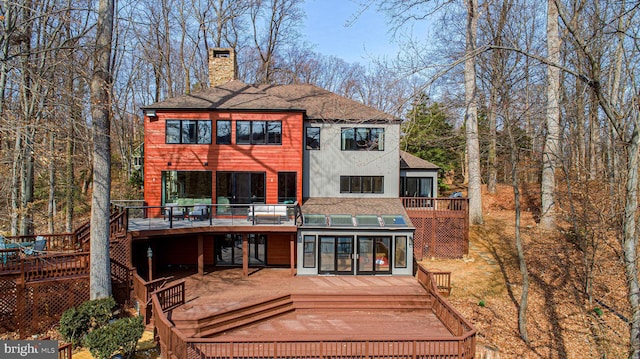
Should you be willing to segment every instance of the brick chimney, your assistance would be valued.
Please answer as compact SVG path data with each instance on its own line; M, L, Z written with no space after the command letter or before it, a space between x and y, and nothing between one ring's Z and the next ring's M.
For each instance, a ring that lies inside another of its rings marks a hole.
M209 65L208 63L210 86L213 87L218 86L236 79L236 70L237 66L236 61L235 52L233 48L212 48L209 53Z

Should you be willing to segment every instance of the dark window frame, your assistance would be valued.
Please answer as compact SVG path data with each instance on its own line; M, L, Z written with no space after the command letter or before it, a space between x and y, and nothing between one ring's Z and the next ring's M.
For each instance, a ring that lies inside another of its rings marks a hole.
M351 193L374 194L384 194L384 176L340 176L340 193ZM366 187L369 190L365 191Z
M171 119L165 121L165 144L182 144L192 145L212 144L212 120L187 119ZM177 131L177 133L170 133L170 128ZM206 129L205 124L208 124L208 132ZM189 126L196 126L192 130ZM193 142L193 138L195 138L195 142Z
M282 121L244 120L238 120L236 123L236 144L245 145L282 145ZM247 134L241 138L241 127L248 126L248 134ZM261 134L256 131L256 127L261 125L263 127ZM272 131L272 129L276 129L279 131Z
M315 268L316 266L316 235L304 235L303 240L303 268Z
M341 130L341 151L384 151L384 139L385 127L343 127Z
M227 144L231 144L232 128L231 120L217 120L216 123L216 144L222 145ZM220 136L220 127L218 127L222 124L226 124L228 129L228 134L226 134L222 136ZM221 138L223 139L225 140L221 140Z
M320 150L321 148L320 142L321 136L321 128L319 127L306 127L305 132L305 148L308 150ZM317 130L317 134L316 136L312 135L310 137L309 131L312 130Z

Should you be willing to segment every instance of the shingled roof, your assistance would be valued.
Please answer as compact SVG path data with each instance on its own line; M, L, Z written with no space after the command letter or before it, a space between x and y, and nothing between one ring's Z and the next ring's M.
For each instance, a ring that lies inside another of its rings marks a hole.
M234 80L227 83L208 89L158 102L147 106L142 109L173 110L231 110L254 111L305 111L307 119L318 120L339 120L351 122L365 122L375 121L392 122L400 120L388 114L377 110L373 108L310 84L274 85L266 85L252 86L238 80Z
M142 109L190 110L243 110L266 111L293 111L291 110L303 111L303 108L298 107L293 103L278 97L270 95L265 92L260 90L255 87L238 80L234 80L222 85L200 91L187 95L172 98L146 106Z
M404 151L400 151L400 169L434 169L436 170L440 168L436 165L432 163L413 155L408 153Z
M366 121L394 121L399 120L388 114L358 102L347 98L310 84L291 84L289 85L262 85L257 87L269 94L288 100L297 107L304 108L308 119L325 120Z

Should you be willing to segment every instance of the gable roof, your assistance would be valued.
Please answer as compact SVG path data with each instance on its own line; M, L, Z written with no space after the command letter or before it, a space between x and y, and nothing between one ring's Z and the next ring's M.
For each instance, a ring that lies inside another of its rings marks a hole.
M285 99L292 103L297 107L306 109L306 118L314 120L338 120L351 121L382 121L387 122L400 120L393 116L358 102L339 95L314 85L308 84L292 84L288 85L262 85L257 87L269 94Z
M263 111L305 111L307 119L316 120L337 120L351 122L395 122L400 120L393 116L358 102L336 94L316 86L308 84L274 85L264 85L252 86L237 79L224 84L190 94L168 99L143 107L143 110L149 109L168 110L218 110Z
M436 170L440 168L436 165L432 163L413 155L408 153L404 151L400 151L400 169L434 169Z
M189 110L234 110L277 111L281 110L288 111L303 111L303 109L290 102L275 96L272 96L260 90L255 87L238 80L233 80L222 85L185 95L172 98L143 107L143 109Z

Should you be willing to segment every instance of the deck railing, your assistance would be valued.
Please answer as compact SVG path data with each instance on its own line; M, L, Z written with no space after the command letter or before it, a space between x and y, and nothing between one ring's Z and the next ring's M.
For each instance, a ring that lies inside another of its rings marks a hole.
M36 239L40 239L44 238L46 241L46 251L59 251L70 250L78 248L78 244L75 233L60 233L58 234L45 234L33 235L11 236L5 237L7 242L14 243L21 245L25 244L32 245ZM35 238L40 237L42 238Z
M39 257L32 257L21 259L21 272L25 282L46 279L50 280L56 278L84 275L88 275L90 268L89 262L91 257L87 251L80 253L57 254Z
M73 351L72 343L67 343L60 346L59 345L58 352L58 358L61 359L72 359L72 355Z
M454 336L452 337L430 337L422 335L395 337L391 334L383 339L359 340L295 340L291 339L279 340L257 340L225 341L225 337L211 338L188 338L177 329L164 313L178 306L180 302L184 303L184 282L152 293L153 314L162 354L165 358L270 358L316 358L355 357L364 359L385 357L396 358L471 359L475 357L475 328L468 322L440 296L434 276L425 268L419 265L418 280L427 291L427 295L433 298L433 311Z
M456 211L467 211L468 207L468 198L440 198L418 197L401 197L402 202L404 207L408 209L415 210Z
M418 282L431 294L434 299L432 306L434 312L443 323L454 335L461 336L468 336L472 334L475 339L476 329L440 295L437 281L434 277L433 273L430 273L426 268L421 265L418 265L418 272L417 274ZM475 340L474 341L474 349L475 347Z
M140 309L140 313L144 318L146 323L149 323L152 315L151 306L151 293L165 286L166 284L172 277L166 277L160 278L147 282L135 272L133 274L133 294L134 298L138 303Z
M187 205L153 206L122 207L125 217L126 226L127 230L147 230L210 226L245 226L268 225L294 226L301 221L301 214L299 204L255 204L203 204Z

